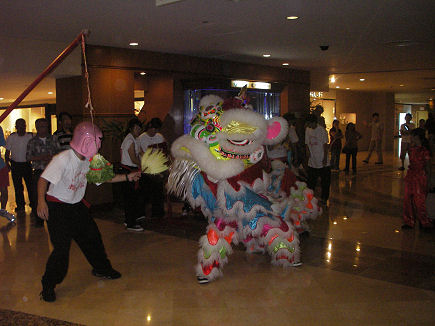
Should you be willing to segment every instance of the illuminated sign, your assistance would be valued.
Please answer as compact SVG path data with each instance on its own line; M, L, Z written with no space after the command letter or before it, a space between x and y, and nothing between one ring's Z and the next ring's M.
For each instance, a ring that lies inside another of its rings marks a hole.
M310 97L317 98L322 98L323 96L323 92L316 92L312 91L311 93L310 91Z
M231 83L231 87L240 88L247 86L248 88L257 89L265 89L269 90L271 89L271 85L270 83L262 82L255 82L240 80L232 80Z

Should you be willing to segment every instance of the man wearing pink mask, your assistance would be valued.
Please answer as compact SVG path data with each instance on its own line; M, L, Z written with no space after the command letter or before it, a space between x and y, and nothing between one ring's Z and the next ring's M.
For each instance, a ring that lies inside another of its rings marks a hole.
M91 273L95 276L111 279L121 278L121 274L113 268L106 254L97 224L89 214L88 208L83 200L87 183L86 175L89 170L90 160L98 151L101 145L102 131L90 122L82 122L75 128L70 145L71 149L61 152L53 158L42 174L38 182L38 204L37 211L40 218L46 220L51 241L53 245L53 250L48 259L45 273L42 278L43 289L40 295L43 300L49 302L55 301L56 297L54 289L56 285L62 282L67 273L71 240L75 240L93 268ZM140 177L140 171L124 175L118 174L108 182L137 181ZM48 192L47 187L50 182Z

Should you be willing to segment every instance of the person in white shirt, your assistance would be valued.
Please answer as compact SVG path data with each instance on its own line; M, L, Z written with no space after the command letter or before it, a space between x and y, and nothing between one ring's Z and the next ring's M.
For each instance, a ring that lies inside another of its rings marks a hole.
M35 196L32 196L32 168L30 162L28 162L26 158L27 144L33 138L33 134L29 132L26 132L26 121L20 118L16 120L15 126L17 131L11 134L6 141L6 145L5 160L11 171L15 194L16 207L15 212L24 212L25 208L24 189L22 181L24 179L26 185L31 208L35 207L33 200Z
M137 139L143 129L141 129L142 123L135 117L128 121L127 128L128 133L121 145L121 166L124 172L126 173L134 171L140 171L141 164L139 159L140 147ZM132 184L125 184L123 189L124 195L125 224L127 231L133 231L140 232L144 230L141 225L138 224L138 219L142 216L140 204L139 182Z
M372 114L371 133L371 138L367 157L363 162L367 164L369 161L373 151L374 150L376 149L378 160L375 164L383 164L382 144L383 132L383 125L379 120L379 114L375 112L375 113Z
M151 201L151 213L153 218L162 218L165 214L164 206L165 192L164 185L167 173L163 173L158 175L143 175L141 179L141 188L145 201ZM152 118L146 127L146 131L139 136L138 140L141 152L145 152L149 148L158 149L162 150L167 155L167 144L163 135L159 131L162 126L162 121L158 118Z
M400 152L401 166L398 170L405 170L404 163L405 159L410 147L411 141L411 130L415 129L415 124L411 122L412 118L412 114L408 113L405 116L405 123L401 125L400 129L401 141L401 150Z
M314 190L316 186L319 176L321 180L321 200L322 204L326 204L329 197L331 178L331 174L330 161L328 153L329 148L328 141L328 134L325 128L320 124L319 124L315 115L311 114L307 119L307 126L305 134L305 139L308 161L308 187Z
M82 122L75 128L70 145L70 149L63 151L54 157L45 169L38 181L38 205L37 210L38 216L46 221L53 249L48 259L45 272L41 281L43 288L40 295L44 301L51 302L56 300L55 290L56 285L61 283L67 274L69 261L69 253L72 239L76 242L93 268L91 273L97 277L103 277L109 279L116 279L121 277L120 273L113 268L106 254L105 250L97 224L89 214L88 205L83 199L86 190L87 182L86 176L90 165L89 159L97 153L101 145L102 134L99 128L90 122ZM140 172L133 172L128 174L117 174L109 182L121 182L132 183L140 178Z

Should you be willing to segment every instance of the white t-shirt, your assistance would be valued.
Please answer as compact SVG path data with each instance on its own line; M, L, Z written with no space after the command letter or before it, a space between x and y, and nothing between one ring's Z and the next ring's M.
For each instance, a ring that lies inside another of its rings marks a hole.
M383 126L379 121L377 122L372 122L371 125L372 130L371 131L371 140L378 140L382 139L383 130Z
M163 135L159 133L157 133L152 137L151 137L145 132L138 137L138 143L140 144L140 148L144 153L148 147L152 145L163 143L165 142L165 139Z
M415 128L415 124L413 123L405 123L401 125L400 130L402 141L402 143L411 143L411 135L409 134L403 134L404 131L410 131ZM408 128L408 129L405 127L406 125Z
M326 129L318 125L315 129L306 128L305 137L305 143L308 147L310 152L310 157L308 162L308 166L314 168L323 168L323 161L325 152L324 148L324 144L328 144L328 135ZM327 162L326 166L330 165L329 155L327 155Z
M31 133L27 133L23 136L19 136L18 133L14 132L7 138L6 143L6 149L10 151L11 153L11 160L15 161L16 162L27 162L26 157L27 145L29 141L29 140L33 138L33 134Z
M289 129L288 135L291 143L296 143L300 140L299 139L296 132L295 126L291 125L290 124Z
M137 167L138 166L134 163L133 163L128 152L128 150L133 142L134 146L136 155L138 155L139 151L140 151L138 142L133 136L130 132L125 138L122 143L121 146L121 164L133 167Z
M62 152L53 157L51 161L40 176L50 182L50 185L47 194L56 198L63 202L73 204L80 202L83 198L85 194L87 182L86 175L89 170L90 163L88 159L80 160L71 148Z

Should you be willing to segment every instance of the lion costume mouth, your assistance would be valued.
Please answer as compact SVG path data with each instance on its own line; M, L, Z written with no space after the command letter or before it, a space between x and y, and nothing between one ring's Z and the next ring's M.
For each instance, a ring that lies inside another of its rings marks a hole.
M252 142L253 141L248 139L240 140L235 140L227 139L228 142L233 145L238 146L246 146L251 144Z

